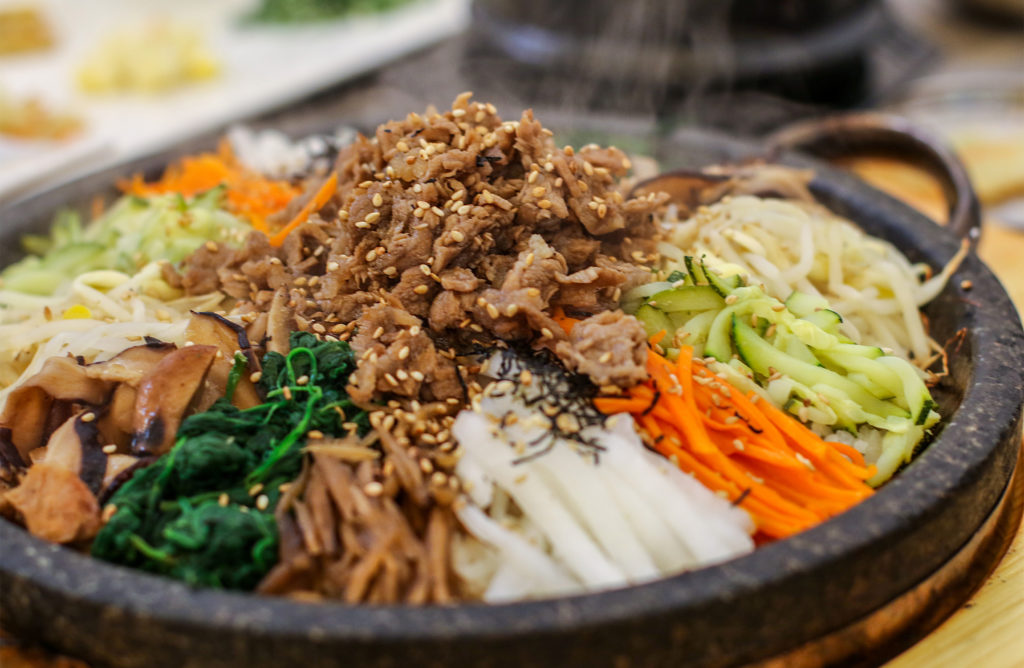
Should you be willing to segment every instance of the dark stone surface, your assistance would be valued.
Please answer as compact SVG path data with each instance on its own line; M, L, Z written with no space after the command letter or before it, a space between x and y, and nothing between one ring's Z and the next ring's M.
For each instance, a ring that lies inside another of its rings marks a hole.
M771 656L850 623L926 578L970 538L1005 489L1017 456L1024 399L1024 341L1019 318L999 282L972 253L939 298L926 309L936 339L946 340L963 327L967 332L938 396L946 418L931 446L873 497L833 520L731 562L632 588L564 599L494 606L472 605L420 608L311 604L210 590L198 591L172 581L106 564L43 542L0 519L0 626L100 665L132 666L433 665L523 666L528 665L675 665L727 666ZM819 165L815 191L827 204L900 247L913 259L939 266L954 253L959 242L924 217L845 174ZM52 211L65 203L84 203L124 173L168 160L166 154L74 183L0 211L0 264L12 260L18 234L47 225ZM760 153L759 147L700 132L685 132L659 141L658 152L668 165L695 164ZM974 284L968 293L959 287L965 278Z

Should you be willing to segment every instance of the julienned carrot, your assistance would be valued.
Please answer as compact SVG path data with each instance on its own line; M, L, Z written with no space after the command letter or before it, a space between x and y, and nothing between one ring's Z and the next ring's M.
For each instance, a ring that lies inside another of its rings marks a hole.
M306 221L313 213L323 207L335 193L337 188L338 177L336 172L332 172L331 176L323 183L317 192L295 216L291 221L270 238L270 244L276 247L282 244L290 232Z
M177 193L189 198L219 186L225 186L226 209L248 220L253 228L263 232L267 231L266 218L284 208L301 191L287 181L270 179L246 167L237 161L227 144L223 143L217 153L209 153L186 157L168 168L160 179L148 184L137 174L119 185L125 192L142 196L170 193Z
M753 393L747 395L710 371L701 360L692 358L692 349L683 346L674 362L656 353L656 334L646 362L651 379L630 389L626 396L596 398L595 405L604 413L628 412L632 414L652 447L705 485L749 511L763 537L779 538L801 531L848 508L873 492L864 482L874 471L853 448L825 442L810 430ZM553 317L568 333L577 322L558 311Z

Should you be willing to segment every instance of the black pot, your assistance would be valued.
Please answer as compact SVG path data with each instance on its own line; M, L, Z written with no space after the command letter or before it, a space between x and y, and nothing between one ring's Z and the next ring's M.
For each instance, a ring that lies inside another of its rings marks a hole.
M944 417L935 440L914 462L865 502L810 530L729 562L636 587L568 598L492 606L479 604L418 608L305 603L236 593L193 589L174 581L104 563L33 537L7 521L0 522L0 625L14 633L103 666L308 666L355 665L589 666L662 665L726 666L772 659L864 620L927 580L967 546L1004 495L1018 456L1024 395L1024 332L1010 300L990 271L971 253L941 295L926 308L934 337L943 342L964 331L950 352L950 375L934 390ZM786 154L782 161L816 169L813 191L827 205L901 248L913 260L940 266L956 252L960 242L953 234L853 177L815 161ZM88 177L0 210L0 263L11 261L19 234L45 229L55 208L86 203L94 194L107 191L117 177L169 160L164 154ZM766 147L708 133L686 132L659 143L659 156L676 166L693 166L766 154ZM872 650L865 646L860 659L874 663L900 647L892 644ZM948 614L960 601L933 596L924 603ZM851 655L822 652L818 664Z
M678 2L671 0L641 0L633 3L614 0L474 0L471 36L481 57L496 53L526 69L525 78L564 79L563 85L578 91L588 81L595 91L587 98L592 104L637 105L638 94L627 87L656 89L661 100L711 89L757 89L804 102L849 106L860 100L868 83L866 53L886 20L879 0L751 0Z

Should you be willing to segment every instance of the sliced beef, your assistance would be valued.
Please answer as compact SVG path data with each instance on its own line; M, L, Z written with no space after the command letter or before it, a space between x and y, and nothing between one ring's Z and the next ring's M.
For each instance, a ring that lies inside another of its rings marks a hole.
M646 333L640 322L635 318L618 311L607 311L581 321L573 328L568 341L560 342L554 348L556 353L570 369L589 376L594 383L600 386L614 385L627 388L646 379L645 361L646 351L645 345Z
M362 137L338 154L338 187L332 202L291 233L280 248L272 248L263 235L253 235L241 250L202 249L187 260L177 281L191 292L217 285L241 301L240 310L266 312L280 307L283 293L297 325L324 334L355 335L353 343L361 356L352 391L365 400L392 394L416 399L457 396L462 389L447 357L439 355L433 339L445 341L443 349L475 346L495 338L523 340L550 347L569 342L549 314L557 306L575 312L596 313L615 308L620 294L647 273L633 266L653 261L655 228L651 214L663 203L659 195L628 198L620 182L631 166L623 153L615 148L561 148L528 110L516 121L502 121L493 106L472 101L468 94L459 96L446 113L413 114L380 126L372 138ZM256 318L253 330L270 335L275 318ZM396 355L406 344L419 352L415 364ZM403 331L401 347L387 338ZM367 338L381 326L384 339Z

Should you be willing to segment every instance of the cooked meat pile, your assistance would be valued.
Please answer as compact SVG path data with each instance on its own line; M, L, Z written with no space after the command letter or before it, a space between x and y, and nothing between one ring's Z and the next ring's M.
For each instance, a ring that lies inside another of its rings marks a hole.
M384 395L434 400L465 396L449 351L497 339L532 341L555 352L573 369L587 374L599 384L629 384L644 376L642 350L635 346L571 341L548 315L557 306L582 316L615 310L621 292L645 281L650 274L641 264L652 259L653 212L665 199L660 193L627 200L618 183L631 166L627 158L615 148L560 149L528 110L518 122L502 122L492 105L473 102L464 93L445 114L414 115L379 127L373 140L362 137L338 156L338 189L331 201L276 249L270 246L265 235L253 234L244 248L234 251L211 244L190 257L180 275L168 268L168 278L195 294L219 288L243 302L242 309L269 314L256 324L275 340L279 329L295 327L351 339L362 360L350 388L353 398L364 402ZM611 331L629 341L643 336L639 322L616 311L585 331Z

